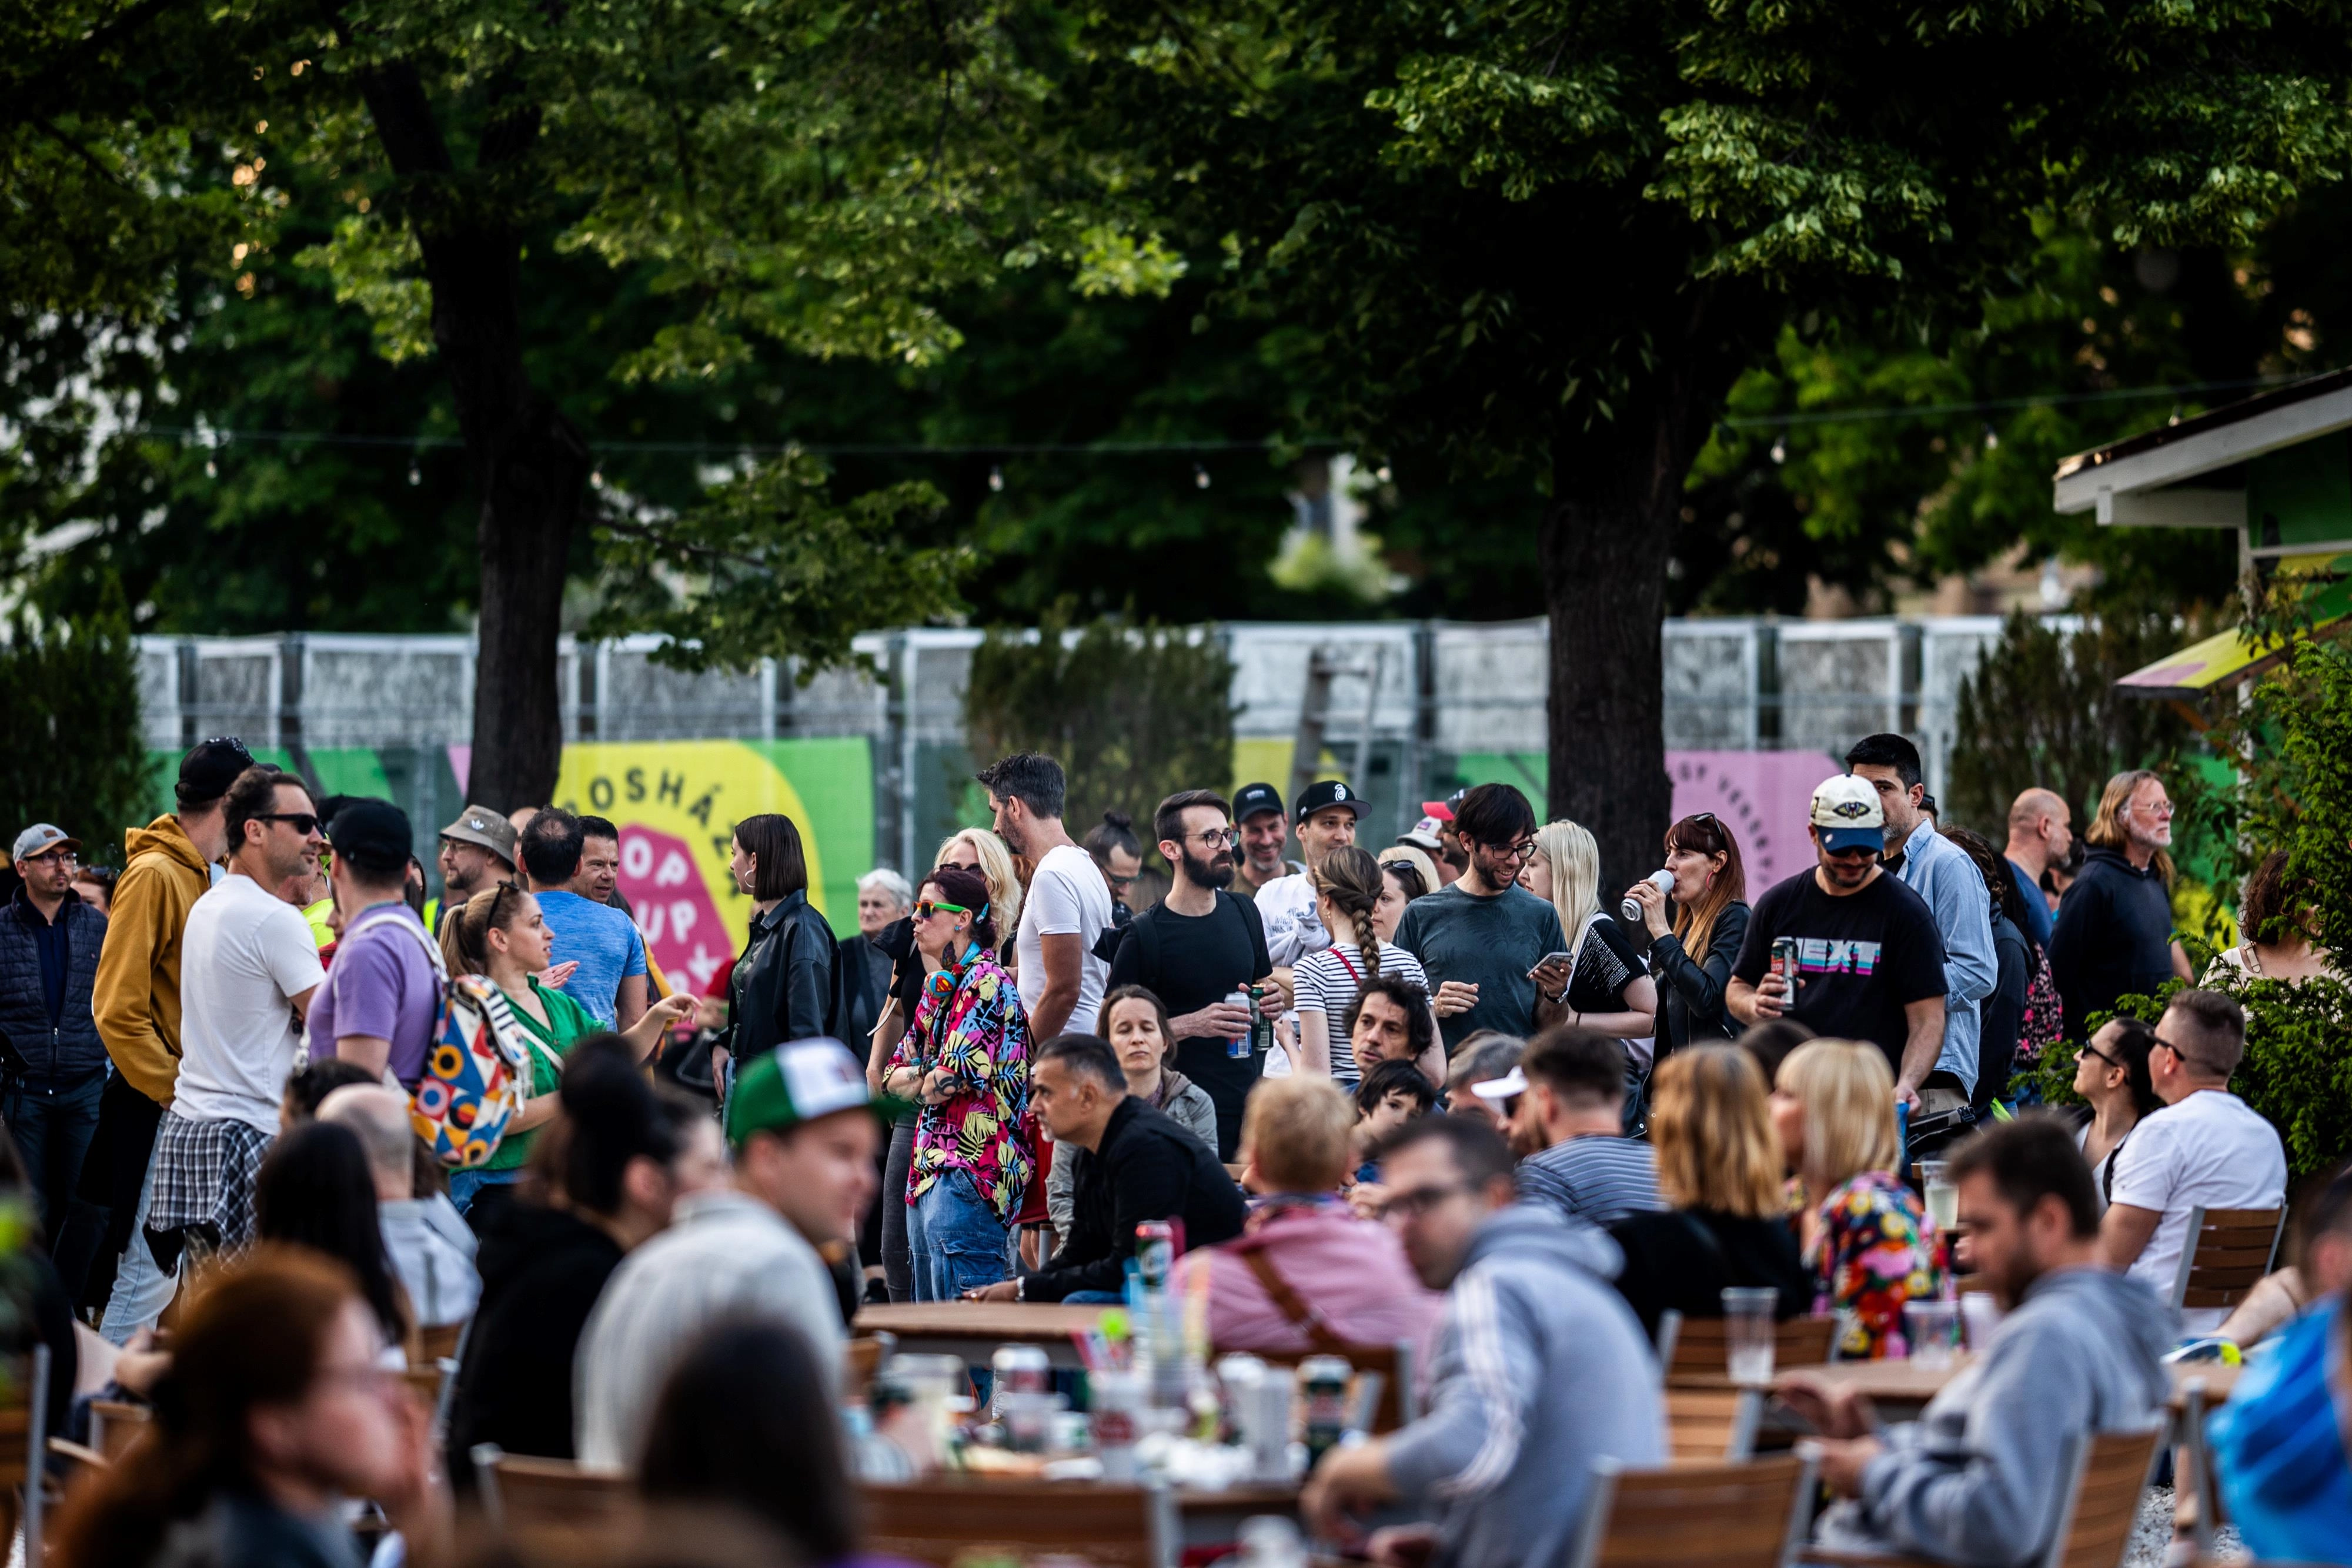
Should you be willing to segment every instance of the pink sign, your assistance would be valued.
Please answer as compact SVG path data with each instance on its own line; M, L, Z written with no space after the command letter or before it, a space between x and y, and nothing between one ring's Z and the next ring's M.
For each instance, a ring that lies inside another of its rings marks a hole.
M683 838L633 823L623 823L621 831L619 883L658 963L675 988L698 995L706 991L718 969L734 956L734 947L690 849Z
M1690 750L1667 753L1675 819L1708 810L1727 825L1740 847L1749 903L1770 886L1814 862L1806 827L1812 791L1823 779L1844 770L1825 755L1808 751L1771 752Z

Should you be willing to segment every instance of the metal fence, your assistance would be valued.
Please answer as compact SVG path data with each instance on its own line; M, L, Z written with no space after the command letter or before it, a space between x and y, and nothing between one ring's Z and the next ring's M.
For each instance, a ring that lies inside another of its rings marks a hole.
M1315 657L1330 669L1320 728L1327 757L1351 775L1384 838L1411 822L1420 800L1474 779L1507 778L1542 796L1549 658L1544 622L1478 622L1231 623L1210 628L1235 661L1236 769L1250 777L1286 777ZM567 741L864 736L871 745L878 856L908 864L965 811L971 766L962 727L963 686L979 631L912 628L859 637L863 668L825 673L803 686L792 670L766 663L750 674L685 674L653 664L654 638L560 645L559 682ZM2000 631L1998 617L1815 622L1724 618L1669 621L1664 627L1664 724L1669 750L1841 752L1862 734L1893 728L1920 744L1931 790L1944 789L1958 685ZM154 748L179 749L209 734L233 733L294 757L351 747L415 756L413 807L429 817L454 808L424 758L470 743L474 649L467 637L310 633L236 638L142 638L145 729Z

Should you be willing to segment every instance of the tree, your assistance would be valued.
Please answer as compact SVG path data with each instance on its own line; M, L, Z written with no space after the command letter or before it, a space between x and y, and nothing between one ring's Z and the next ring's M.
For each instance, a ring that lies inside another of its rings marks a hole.
M2130 244L2244 237L2305 185L2331 178L2344 150L2345 38L2330 7L1936 5L1861 16L1849 6L1512 3L1472 9L1398 0L1177 0L1156 7L1105 7L1091 17L1069 112L1102 141L1150 164L1162 201L1228 238L1232 307L1292 321L1331 433L1376 455L1404 447L1443 454L1459 473L1515 476L1530 489L1551 637L1549 806L1592 827L1611 866L1640 864L1666 822L1659 618L1688 475L1740 373L1771 349L1784 327L1909 323L1934 342L1976 320L1979 299L2035 249L2038 225L2079 212Z
M119 864L124 827L144 822L152 789L141 718L135 645L127 631L118 599L110 613L74 622L45 622L20 612L0 642L0 686L9 696L0 706L0 811L16 831L37 821L51 821L82 841L85 860Z

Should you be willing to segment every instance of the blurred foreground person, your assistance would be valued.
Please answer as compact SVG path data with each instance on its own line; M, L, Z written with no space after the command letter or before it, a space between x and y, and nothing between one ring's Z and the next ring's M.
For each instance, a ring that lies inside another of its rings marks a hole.
M396 1375L381 1369L383 1343L373 1312L343 1268L316 1254L264 1243L215 1275L176 1332L173 1369L155 1388L155 1416L148 1436L113 1469L75 1493L59 1522L53 1560L65 1568L356 1568L362 1559L340 1507L346 1497L373 1499L408 1542L412 1561L434 1552L446 1530L446 1501L434 1489L429 1420Z

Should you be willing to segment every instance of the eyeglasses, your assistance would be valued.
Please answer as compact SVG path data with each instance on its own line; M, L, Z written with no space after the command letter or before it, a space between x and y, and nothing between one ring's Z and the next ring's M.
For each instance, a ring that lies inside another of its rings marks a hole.
M1177 841L1189 843L1197 840L1206 848L1211 849L1221 847L1230 849L1240 841L1240 834L1237 830L1228 828L1220 830L1207 830L1196 834L1183 836Z
M971 914L969 907L955 904L928 900L917 902L912 913L915 918L928 920L940 913L962 914Z
M1507 846L1481 845L1492 853L1506 861L1524 861L1533 856L1538 848L1534 839L1529 838Z
M254 820L284 822L293 829L299 835L307 836L320 829L320 821L317 814L306 812L257 814Z
M28 863L40 863L45 862L62 867L77 867L79 863L78 852L68 849L57 849L26 857Z
M1423 1217L1449 1199L1471 1190L1471 1185L1465 1181L1420 1187L1391 1195L1381 1207L1382 1219L1412 1219Z

